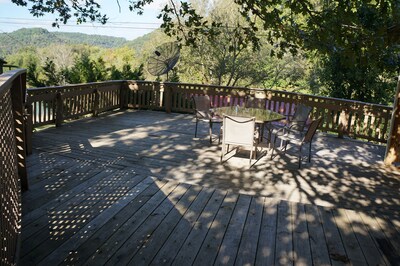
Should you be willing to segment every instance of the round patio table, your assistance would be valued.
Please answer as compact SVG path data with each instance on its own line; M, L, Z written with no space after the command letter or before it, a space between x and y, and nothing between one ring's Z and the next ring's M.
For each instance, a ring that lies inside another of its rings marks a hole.
M221 116L226 115L230 116L247 117L255 117L256 123L263 123L275 121L278 121L286 118L284 115L274 112L270 110L258 108L249 108L237 106L230 106L228 107L222 107L214 108L213 110L214 114Z
M230 106L226 107L219 107L212 110L215 115L221 116L226 115L230 116L247 117L252 118L250 117L255 117L255 122L260 125L259 129L260 131L259 140L261 140L263 136L264 132L264 124L269 122L278 121L286 118L286 116L270 110L258 108L250 108L238 106Z

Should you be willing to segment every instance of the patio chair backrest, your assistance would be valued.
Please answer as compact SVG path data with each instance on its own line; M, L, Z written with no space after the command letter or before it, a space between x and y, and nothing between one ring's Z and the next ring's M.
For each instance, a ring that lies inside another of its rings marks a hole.
M310 143L312 140L316 132L322 119L320 117L319 119L313 120L308 128L308 129L305 135L304 136L303 143Z
M304 128L311 112L312 111L312 107L301 104L298 104L296 107L294 114L291 120L290 121L291 124L296 124L296 130L303 131Z
M205 118L209 119L210 117L210 113L211 101L209 96L207 95L196 95L192 96L194 103L195 114L197 118Z
M245 97L245 99L244 104L246 108L250 108L253 107L254 101L254 97L248 95L248 96Z
M255 124L255 118L249 118L230 116L223 116L223 143L227 144L247 146L253 146L254 142Z
M266 104L266 99L264 98L259 98L248 95L245 99L245 107L248 108L265 108Z

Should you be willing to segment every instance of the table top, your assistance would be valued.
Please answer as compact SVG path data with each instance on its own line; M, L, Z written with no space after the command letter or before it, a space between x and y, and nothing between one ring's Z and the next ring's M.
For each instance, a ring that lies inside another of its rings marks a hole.
M255 117L255 119L257 123L261 123L281 120L287 117L285 117L285 116L270 110L263 109L257 108L249 108L237 106L231 106L227 107L223 107L215 108L213 109L214 113L220 116L227 115L231 116L248 117Z

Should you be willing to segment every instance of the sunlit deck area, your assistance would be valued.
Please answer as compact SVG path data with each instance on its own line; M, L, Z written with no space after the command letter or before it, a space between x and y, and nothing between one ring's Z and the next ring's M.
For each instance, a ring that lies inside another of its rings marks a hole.
M317 133L313 147L311 164L304 162L299 170L295 152L278 155L271 160L267 147L258 153L259 158L249 169L248 154L239 154L220 164L220 146L216 141L210 146L207 135L207 125L203 124L198 138L194 138L194 115L135 110L129 110L105 114L64 124L62 127L39 130L33 134L33 153L27 159L30 190L23 193L21 265L56 265L60 264L81 265L142 265L146 264L205 265L215 264L260 265L336 265L340 264L367 265L398 265L400 260L400 172L396 169L382 166L385 146L331 136L325 133Z

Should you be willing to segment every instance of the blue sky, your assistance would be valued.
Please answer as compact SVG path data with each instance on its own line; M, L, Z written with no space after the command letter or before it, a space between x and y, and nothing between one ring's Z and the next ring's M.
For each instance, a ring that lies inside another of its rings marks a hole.
M26 7L20 7L12 3L11 0L0 0L0 33L11 32L21 28L38 27L44 28L50 31L71 32L78 32L90 34L95 34L122 37L131 40L150 32L159 26L160 22L156 17L166 0L157 0L145 9L144 14L140 16L133 12L129 11L127 0L120 0L121 12L116 0L98 0L103 9L101 9L109 18L109 23L104 25L89 23L78 25L72 20L66 25L60 25L59 29L50 26L54 20L54 16L48 15L38 18L32 16Z

